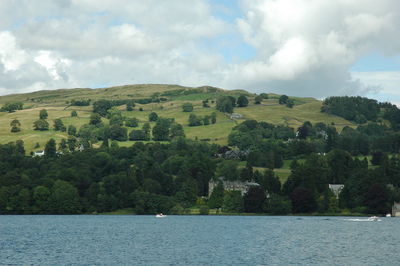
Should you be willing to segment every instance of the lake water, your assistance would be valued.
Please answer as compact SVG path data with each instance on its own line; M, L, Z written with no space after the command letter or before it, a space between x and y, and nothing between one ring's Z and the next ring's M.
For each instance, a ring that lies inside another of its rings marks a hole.
M381 222L352 221L345 217L296 217L240 216L169 216L165 218L156 218L152 216L0 216L0 264L25 265L198 265L400 265L400 218L381 218Z

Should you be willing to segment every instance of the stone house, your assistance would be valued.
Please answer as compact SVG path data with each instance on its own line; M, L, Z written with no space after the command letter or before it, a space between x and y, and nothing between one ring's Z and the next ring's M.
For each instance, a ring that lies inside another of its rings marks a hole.
M212 180L210 180L209 184L209 188L208 195L210 196L215 187L218 185L219 181L222 181L224 189L224 190L231 191L240 191L242 195L242 196L248 191L250 187L255 186L261 186L257 183L253 182L245 182L237 180L235 181L227 181L220 177L218 181Z

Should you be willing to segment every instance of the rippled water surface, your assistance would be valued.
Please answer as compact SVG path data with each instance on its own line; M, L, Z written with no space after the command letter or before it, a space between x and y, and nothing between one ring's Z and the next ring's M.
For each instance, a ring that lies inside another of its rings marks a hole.
M165 218L156 218L152 216L0 216L0 264L67 265L75 264L96 265L400 265L400 218L383 218L378 222L353 221L345 217L277 217L209 216L169 216Z

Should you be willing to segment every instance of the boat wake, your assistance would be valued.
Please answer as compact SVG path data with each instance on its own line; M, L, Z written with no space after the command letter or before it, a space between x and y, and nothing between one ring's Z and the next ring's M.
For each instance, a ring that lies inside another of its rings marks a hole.
M375 216L372 216L374 217L364 218L345 219L343 219L347 221L358 222L371 222L382 221L382 220Z

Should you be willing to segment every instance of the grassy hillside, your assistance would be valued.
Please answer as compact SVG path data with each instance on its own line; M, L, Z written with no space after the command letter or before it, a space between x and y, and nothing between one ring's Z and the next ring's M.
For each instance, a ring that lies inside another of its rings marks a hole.
M69 137L65 132L57 132L53 130L53 120L60 117L65 125L75 125L78 129L82 125L88 123L91 112L93 106L68 106L71 100L91 99L91 103L100 99L136 99L156 97L162 97L167 100L159 103L152 103L143 105L137 104L134 111L129 112L123 111L123 115L127 117L137 117L140 121L139 127L148 120L149 113L153 111L157 112L159 116L173 118L179 123L183 125L187 138L208 139L212 142L223 144L227 144L227 138L232 128L238 123L247 119L254 119L271 123L287 125L295 128L306 121L315 122L334 123L340 129L345 125L354 126L351 122L339 117L320 112L322 102L312 98L305 98L291 97L296 104L292 109L278 103L279 95L271 94L269 99L265 100L259 106L253 103L254 95L245 91L226 91L221 89L210 87L189 88L176 85L156 85L131 85L99 89L65 89L50 91L42 91L24 94L9 95L0 97L0 105L9 102L20 101L24 103L24 109L13 113L0 112L0 143L2 144L21 139L25 142L26 151L42 149L50 137L58 140ZM220 95L227 95L238 96L244 93L249 99L250 105L243 108L235 108L234 112L243 115L241 119L233 120L223 113L217 112L217 123L213 125L189 127L188 122L189 113L182 112L181 105L186 102L191 102L195 107L193 113L201 116L210 114L215 111L215 104L211 103L209 108L202 108L202 100L209 99L210 101L214 100ZM48 120L51 130L42 132L33 130L33 122L39 118L39 111L44 108L47 110L49 115ZM21 132L15 133L10 133L10 123L13 119L17 119L22 123ZM70 117L71 110L77 110L78 117ZM130 146L133 142L120 142L121 146ZM36 143L40 143L40 148L34 148ZM121 110L125 110L125 106L120 106ZM144 111L139 111L140 107Z

